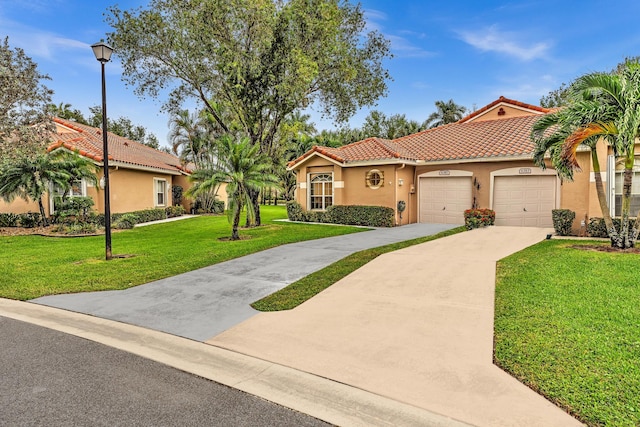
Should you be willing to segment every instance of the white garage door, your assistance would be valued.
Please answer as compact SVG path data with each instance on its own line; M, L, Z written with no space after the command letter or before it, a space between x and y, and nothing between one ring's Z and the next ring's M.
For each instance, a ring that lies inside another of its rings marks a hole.
M494 178L494 198L493 209L496 213L496 225L540 227L553 227L551 210L555 209L556 197L556 176L503 176Z
M420 222L425 223L433 223L464 224L464 211L470 208L472 203L472 193L471 178L467 177L430 178L420 178L420 192L419 196L420 218Z

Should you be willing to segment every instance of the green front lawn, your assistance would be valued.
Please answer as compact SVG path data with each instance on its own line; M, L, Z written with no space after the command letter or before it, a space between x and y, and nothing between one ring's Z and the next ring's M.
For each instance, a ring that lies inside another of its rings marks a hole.
M640 426L640 255L629 253L609 253L576 249L569 247L578 244L595 244L563 240L549 240L521 251L499 262L496 292L495 325L495 363L590 426Z
M264 226L239 231L243 240L233 242L218 240L230 236L231 228L225 216L206 216L127 230L113 233L113 255L130 254L134 257L104 261L104 236L73 238L58 238L35 236L0 237L0 297L25 300L45 295L76 292L123 289L193 270L283 244L362 231L361 228L338 226L280 223L271 221L287 217L284 207L262 206L261 211Z

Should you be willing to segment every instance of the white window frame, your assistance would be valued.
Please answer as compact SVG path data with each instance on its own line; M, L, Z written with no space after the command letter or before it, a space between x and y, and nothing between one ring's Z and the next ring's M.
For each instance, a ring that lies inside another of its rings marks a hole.
M154 207L167 207L168 187L168 183L166 179L154 178L153 196L154 200ZM159 191L159 187L160 183L164 183L164 190L162 193ZM158 197L161 193L163 196L163 204L159 203Z
M335 185L334 176L333 172L311 172L307 174L307 184L308 188L307 197L307 205L310 210L318 211L322 211L326 210L329 206L333 205L335 194ZM323 175L330 176L332 180L328 181L320 181L326 183L331 183L331 194L325 194L326 185L322 185L323 192L320 196L322 201L322 208L312 208L313 188L313 182L314 177ZM331 203L327 205L326 201L330 196Z
M616 217L621 216L621 206L619 211L616 210L618 198L619 196L621 198L623 187L623 179L624 169L620 170L616 170L616 165L624 163L624 160L620 158L616 160L614 155L610 155L608 158L608 166L609 178L607 181L609 189L608 198L611 216ZM640 177L640 157L636 156L633 169L634 175L631 197L640 197L640 191L634 193L634 184L637 188ZM632 208L630 213L632 216L637 209ZM620 186L616 185L619 179L620 176Z
M49 200L50 198L50 211L52 214L55 210L55 197L62 196L62 192L59 192L57 188L51 183L49 195L50 194ZM87 197L87 181L83 178L78 181L80 181L80 187L81 195L75 195L72 193L67 194L67 198L82 197Z

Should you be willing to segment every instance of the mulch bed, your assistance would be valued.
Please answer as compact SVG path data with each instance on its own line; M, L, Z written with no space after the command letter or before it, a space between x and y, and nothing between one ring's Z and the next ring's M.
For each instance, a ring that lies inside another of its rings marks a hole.
M95 233L87 234L67 234L53 231L54 226L50 226L46 227L36 227L32 228L14 227L0 227L0 236L16 236L35 235L49 237L84 237L89 236L104 235L104 231L101 230Z
M611 247L610 245L571 245L570 248L582 250L587 250L603 252L616 253L623 253L640 254L640 248L634 248L624 249L624 250Z

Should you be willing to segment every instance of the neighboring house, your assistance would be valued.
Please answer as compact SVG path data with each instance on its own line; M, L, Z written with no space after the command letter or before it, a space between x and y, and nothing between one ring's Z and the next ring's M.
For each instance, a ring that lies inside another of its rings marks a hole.
M583 221L592 216L601 216L588 151L580 151L577 156L583 171L575 174L574 182L561 182L553 168L539 169L532 162L533 144L530 138L532 126L538 118L552 110L501 97L457 122L393 140L370 138L337 148L316 146L299 158L289 163L288 168L297 174L296 199L306 210L323 210L332 205L378 205L396 209L396 222L400 224L423 222L464 224L463 211L473 207L495 209L497 225L552 227L551 210L559 207L576 211L574 229L579 230ZM621 179L615 171L613 158L603 145L598 151L603 169L608 165L611 176L604 176L610 196L618 200L621 193ZM406 208L401 221L397 211L397 201L406 201Z
M110 207L112 214L154 208L162 208L172 205L172 186L179 185L186 191L191 185L188 180L189 172L181 163L178 157L152 148L108 132L109 155ZM101 129L54 117L54 123L56 128L52 144L48 147L48 151L61 150L75 151L80 155L91 160L100 168L97 173L98 180L103 184L103 138ZM70 196L90 196L95 202L94 210L104 213L104 192L84 180L73 187ZM0 212L20 213L29 211L38 212L37 202L16 199L11 203L0 202ZM50 190L46 207L48 216L53 210L53 197L58 193L55 188ZM191 200L183 196L182 205L189 212ZM221 192L222 200L226 199L226 193Z

